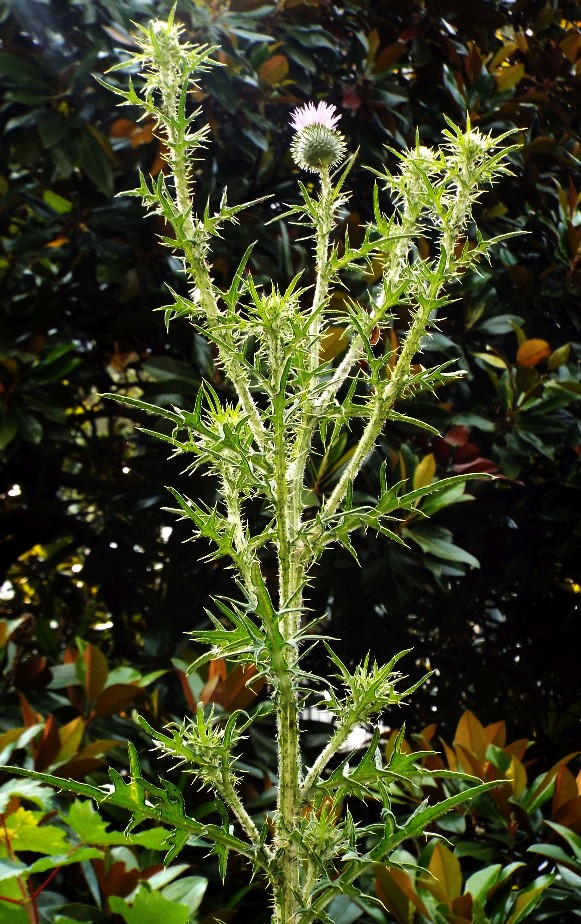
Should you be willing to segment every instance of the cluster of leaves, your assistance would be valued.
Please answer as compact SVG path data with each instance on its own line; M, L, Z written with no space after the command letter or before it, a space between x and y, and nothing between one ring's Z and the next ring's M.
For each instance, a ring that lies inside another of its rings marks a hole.
M184 667L192 652L183 651L171 676L162 678L155 695L147 696L147 678L138 678L131 668L108 670L103 654L93 646L82 647L59 662L47 661L40 672L34 658L27 659L4 691L5 712L0 739L4 760L10 752L27 766L56 771L64 791L69 777L91 777L83 801L54 795L36 782L11 778L0 780L0 919L8 924L69 924L80 921L101 924L120 919L129 924L163 919L171 924L211 924L219 919L266 920L266 896L260 875L243 887L243 870L231 854L225 886L220 885L202 832L221 818L215 800L192 785L190 775L174 773L166 795L192 830L179 860L162 866L163 855L174 848L168 831L157 826L151 814L164 793L148 781L157 770L145 735L129 714L134 701L155 728L201 707L216 710L224 723L241 709L264 713L261 721L250 729L250 741L237 761L253 773L243 788L244 803L258 826L271 824L275 793L273 729L259 681L249 686L244 671L213 660L205 671L186 674ZM460 718L451 746L438 736L435 724L408 739L403 730L377 733L347 763L340 754L328 779L337 788L336 825L344 824L351 811L359 823L352 795L361 787L371 814L378 794L371 783L378 761L395 787L392 808L396 825L402 825L414 808L416 821L435 798L458 799L458 784L447 775L458 769L490 782L504 778L504 783L479 797L467 812L458 806L430 823L430 838L409 839L393 856L396 866L376 865L372 876L379 906L338 895L328 913L334 922L394 921L398 924L516 924L520 921L571 921L578 915L581 880L581 778L571 770L577 755L566 755L549 767L539 766L528 739L508 742L504 720L484 727L470 711ZM81 703L86 727L82 738L67 737L68 754L40 763L49 722L64 735ZM82 756L95 743L101 752L114 744L98 738L104 724L121 745L131 740L129 765L122 747L107 752L113 764L108 787L96 760L89 762ZM145 829L121 831L127 817L122 808L134 810L143 793L150 823ZM94 716L99 697L122 686L133 688L137 698L112 695L108 715ZM329 736L329 725L312 723L311 742L315 757ZM11 658L18 627L1 623L5 657ZM322 803L305 829L312 838L316 832L315 818L327 809ZM411 766L416 769L415 785L404 782ZM37 723L26 728L26 716L35 709ZM99 815L90 800L99 801ZM419 862L424 871L410 871Z
M167 832L156 826L146 831L119 831L128 820L110 798L103 818L89 801L70 801L31 781L18 780L4 773L0 790L0 920L16 924L23 922L67 924L80 921L102 924L112 919L127 922L166 920L172 924L196 924L200 920L211 922L213 902L202 906L208 881L217 874L203 858L205 851L189 852L188 862L162 862L168 851ZM181 716L180 710L211 702L225 710L247 708L257 693L235 669L227 677L225 664L214 664L204 680L196 674L187 677L179 660L166 687L159 671L144 677L130 664L110 669L101 650L83 641L67 650L59 661L30 655L21 657L23 623L2 621L0 625L0 654L3 671L3 712L0 727L0 759L3 764L18 757L32 770L52 772L90 792L95 788L82 782L88 775L102 780L104 758L118 769L111 774L122 792L129 769L126 752L127 740L131 741L131 760L135 763L137 750L145 751L140 763L150 777L156 769L146 750L149 740L129 716L136 703L151 722ZM205 792L187 793L192 824L216 812L215 803ZM159 694L165 692L164 699L177 704L175 716L163 710ZM227 896L221 913L228 917ZM180 684L185 694L183 701L179 695Z
M103 924L115 914L128 924L162 919L170 924L194 924L207 886L207 878L198 875L183 876L189 865L181 863L163 867L160 862L163 851L164 832L160 830L134 833L112 831L89 801L76 800L66 806L49 796L47 789L35 783L13 781L4 784L0 791L0 808L2 816L0 898L2 920L10 924L27 924L31 921L64 924L81 921ZM65 877L73 879L74 887L65 881ZM56 816L59 823L50 822Z
M409 873L405 867L411 858L401 852L399 868L377 870L376 893L397 923L424 922L515 924L525 918L571 920L578 916L581 884L581 772L575 777L568 765L579 755L569 754L539 775L535 760L526 760L532 742L522 739L507 743L507 732L504 720L485 727L467 710L459 720L452 747L439 739L443 754L426 756L425 765L432 768L469 768L484 779L503 779L507 781L477 802L469 818L451 815L440 823L439 832L447 841L433 839L418 848L421 873ZM433 748L436 726L432 725L415 737L421 747Z

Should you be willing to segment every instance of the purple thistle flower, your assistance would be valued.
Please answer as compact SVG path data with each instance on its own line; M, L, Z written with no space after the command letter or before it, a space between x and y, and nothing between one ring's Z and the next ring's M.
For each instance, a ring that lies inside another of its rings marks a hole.
M291 126L296 132L300 132L310 126L322 126L330 130L334 130L340 118L334 105L321 102L316 106L311 102L300 108L295 109L291 116Z

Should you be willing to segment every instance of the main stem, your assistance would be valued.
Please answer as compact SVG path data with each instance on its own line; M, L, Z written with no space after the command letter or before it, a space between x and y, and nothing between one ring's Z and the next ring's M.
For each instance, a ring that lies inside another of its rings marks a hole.
M299 743L297 673L299 655L297 638L301 623L303 574L297 542L300 508L296 501L297 492L296 485L289 481L288 464L286 452L286 431L284 415L275 413L273 425L275 469L277 538L279 575L279 598L278 605L283 649L280 669L277 673L275 699L277 719L278 747L278 787L276 833L274 841L275 855L274 907L273 924L292 924L299 908L300 868L298 845L294 835L300 807L300 787L301 765Z
M305 890L301 880L300 847L296 834L297 822L300 817L302 777L299 741L299 708L297 682L299 656L298 635L301 623L306 565L299 537L302 513L302 490L307 451L313 428L312 413L316 392L316 375L320 362L321 312L328 295L328 259L329 237L333 221L331 184L328 169L321 172L320 221L316 230L316 260L317 274L309 327L308 363L311 380L298 445L294 447L295 458L292 462L287 453L285 414L274 414L275 477L277 504L276 517L278 534L279 600L280 623L285 652L283 673L278 677L276 701L279 761L279 783L275 845L281 879L274 884L274 924L294 924L301 906L301 892ZM275 355L271 357L273 376L277 376Z

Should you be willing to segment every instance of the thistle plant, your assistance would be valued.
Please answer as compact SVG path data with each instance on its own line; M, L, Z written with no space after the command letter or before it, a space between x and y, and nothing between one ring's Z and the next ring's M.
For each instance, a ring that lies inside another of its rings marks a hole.
M158 749L213 792L223 823L203 823L189 816L182 791L164 778L153 784L143 778L135 749L130 745L130 780L111 770L111 788L74 783L32 772L29 776L130 810L133 824L148 822L168 827L168 863L193 836L216 852L224 875L229 851L236 851L270 887L273 924L303 924L331 920L327 911L335 895L360 896L364 877L376 863L386 863L405 839L422 833L433 821L495 785L445 770L430 773L453 779L452 793L437 804L421 803L405 822L391 812L392 787L421 781L420 754L403 754L399 737L388 760L381 757L378 728L362 757L344 752L350 733L408 698L423 680L406 687L396 668L405 651L380 666L369 658L351 671L327 645L332 679L311 676L303 660L312 643L324 644L304 599L316 565L329 545L339 543L353 553L352 534L370 529L400 543L397 519L421 508L426 497L449 489L460 480L450 477L416 490L389 484L384 465L377 500L358 495L354 483L384 428L397 421L438 433L432 427L397 410L405 400L459 375L446 365L427 369L413 364L448 300L445 286L487 254L492 241L466 237L472 209L484 186L507 170L499 143L468 124L464 132L449 122L440 150L417 144L399 157L398 171L377 171L373 199L374 219L357 247L339 233L340 217L349 198L345 185L356 155L348 155L335 108L322 102L297 108L291 117L291 154L300 171L309 171L317 188L299 182L302 201L286 212L312 242L314 282L299 274L284 289L257 285L249 271L252 247L246 251L228 289L217 286L211 275L211 241L249 205L229 205L225 190L217 208L196 204L194 165L208 143L208 126L199 127L200 109L190 112L190 91L199 75L214 65L211 48L189 45L172 17L143 29L132 62L141 69L144 90L109 88L155 121L166 146L168 171L155 179L143 176L135 194L173 230L163 241L181 259L190 296L173 293L165 319L184 318L215 345L229 387L226 396L205 382L193 407L169 409L116 393L115 400L163 418L172 426L154 434L186 458L189 471L202 468L217 478L220 499L210 508L170 487L177 513L232 566L238 590L235 599L216 599L209 628L192 634L205 651L192 670L217 657L252 667L266 681L277 730L278 782L276 808L268 819L258 824L242 800L237 755L240 741L265 708L225 715L205 709L161 731L138 719ZM314 510L305 473L312 454L330 451L347 432L353 442L336 482ZM300 740L300 717L309 688L333 717L328 742L310 767L304 764ZM385 268L366 305L347 296L338 315L332 296L379 261ZM393 352L378 351L374 345L393 324L395 311L403 304L411 309L409 326ZM358 826L343 801L372 798L380 804L376 823ZM344 353L328 362L323 345L329 327L343 328ZM264 579L264 557L276 555L277 588ZM419 258L417 238L429 238L433 256ZM381 197L387 193L391 214L382 211ZM256 499L261 501L262 519L256 517Z

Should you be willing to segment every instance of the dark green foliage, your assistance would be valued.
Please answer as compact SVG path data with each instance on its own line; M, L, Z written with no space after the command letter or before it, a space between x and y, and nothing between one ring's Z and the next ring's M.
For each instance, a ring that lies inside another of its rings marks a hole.
M342 659L354 664L369 650L378 657L413 645L420 674L426 664L439 670L425 695L415 696L410 726L422 727L434 711L446 732L454 727L461 706L472 706L485 722L497 719L496 701L523 735L536 735L545 764L580 745L576 728L581 706L573 636L579 589L579 393L580 195L581 11L578 4L473 0L273 4L236 0L229 3L180 3L178 13L198 41L219 45L223 66L208 75L201 104L213 130L207 160L196 165L198 196L213 201L227 182L230 202L272 196L242 216L237 230L216 241L214 276L227 287L251 243L250 265L258 281L274 280L284 288L306 263L301 231L266 222L296 202L287 115L298 102L320 98L338 105L350 148L361 147L345 224L353 241L362 237L371 178L362 165L397 164L383 145L399 150L419 138L429 144L439 136L446 114L499 134L516 125L523 148L513 159L514 175L483 196L477 223L486 236L521 230L456 289L440 330L427 345L430 363L459 359L469 375L430 396L406 401L405 410L444 435L392 425L359 482L360 494L373 498L380 492L382 461L390 485L406 479L409 490L454 473L494 472L503 479L469 486L475 501L443 508L428 525L415 516L404 527L405 549L368 533L353 540L362 571L344 550L326 555L311 594L315 613L330 609L330 626ZM36 626L15 645L22 670L78 636L101 643L113 659L152 669L166 667L188 630L202 626L208 597L233 590L222 561L203 563L210 546L187 542L188 529L160 509L169 499L159 486L167 483L201 503L214 503L214 486L205 478L183 479L165 444L156 444L135 428L152 425L136 406L121 408L98 397L115 389L168 410L194 400L204 378L226 399L229 391L204 342L180 319L165 337L153 310L167 304L166 284L187 295L175 263L155 237L168 229L144 220L138 200L111 196L134 185L135 168L160 173L160 145L135 110L116 111L110 94L94 80L131 48L131 21L165 13L170 4L139 2L64 3L10 2L2 15L0 193L2 302L0 315L1 579L11 581L1 605L10 619L31 613ZM313 510L336 478L349 443L327 445L311 463ZM364 302L367 279L354 273L351 296ZM394 319L393 341L407 319ZM4 692L11 695L13 675L8 673Z

